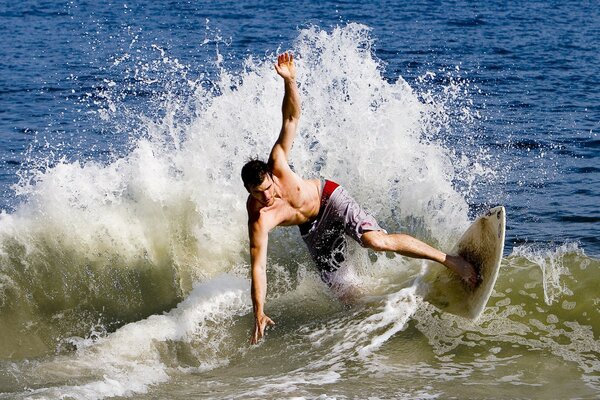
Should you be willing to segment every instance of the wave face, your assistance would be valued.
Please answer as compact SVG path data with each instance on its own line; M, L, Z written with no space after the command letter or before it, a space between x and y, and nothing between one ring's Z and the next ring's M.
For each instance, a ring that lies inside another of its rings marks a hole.
M280 129L282 84L272 68L273 54L263 60L248 56L235 68L227 67L217 52L216 75L184 78L171 88L169 78L186 68L164 53L159 62L144 65L137 79L152 85L162 69L165 89L155 105L161 107L161 115L141 115L118 94L129 89L111 81L96 115L138 126L127 153L106 162L62 161L32 172L16 189L25 200L13 213L0 215L0 347L2 396L16 398L103 398L112 396L201 397L317 396L324 391L334 397L368 397L377 386L379 395L406 398L483 396L492 386L506 397L538 396L539 390L583 397L599 394L598 319L595 271L599 263L573 244L549 249L521 246L505 259L493 298L478 325L440 313L420 299L412 279L427 265L419 261L369 253L352 244L350 260L343 271L350 283L359 283L368 295L352 306L345 307L319 282L296 229L277 229L270 235L268 312L279 325L269 333L267 344L250 348L247 343L252 320L249 291L245 193L238 172L249 157L267 155ZM346 187L390 231L403 230L447 250L468 225L469 199L480 179L494 180L492 160L485 152L459 156L443 139L451 130L457 114L468 124L471 111L451 109L453 100L465 90L450 74L441 91L426 87L432 76L422 77L423 90L416 90L401 78L391 82L382 77L383 65L373 54L369 27L350 24L327 31L314 27L301 31L294 45L303 112L291 159L294 169L305 178L332 178Z

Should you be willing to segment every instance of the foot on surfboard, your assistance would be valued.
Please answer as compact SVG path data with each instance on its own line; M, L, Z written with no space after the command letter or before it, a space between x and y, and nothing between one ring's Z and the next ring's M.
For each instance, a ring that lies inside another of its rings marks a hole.
M478 273L474 266L462 257L458 255L447 255L446 261L445 265L461 277L461 278L471 289L475 289L481 282L481 278Z

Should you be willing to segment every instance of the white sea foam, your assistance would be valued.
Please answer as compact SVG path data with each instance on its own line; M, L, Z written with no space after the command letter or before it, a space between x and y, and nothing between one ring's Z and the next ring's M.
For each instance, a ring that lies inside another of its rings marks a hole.
M561 278L566 275L570 275L570 271L563 263L563 258L569 254L583 254L576 243L567 243L552 249L550 248L541 248L534 246L519 246L513 249L511 256L518 257L523 257L540 267L542 274L542 280L544 291L544 296L545 302L549 305L556 301L564 294L572 294L566 285L561 282Z
M183 342L202 341L210 336L211 343L205 343L204 351L209 353L198 357L206 357L208 363L212 363L212 369L228 361L221 356L217 358L211 349L218 349L220 341L225 340L228 335L227 328L232 318L249 312L250 306L247 281L230 275L222 275L210 281L196 285L188 297L173 310L163 315L154 315L144 320L126 325L106 337L94 342L73 339L78 348L75 354L60 357L50 362L40 364L36 369L36 376L48 378L66 376L89 382L79 385L58 387L35 390L28 395L32 398L59 398L98 399L115 396L126 396L135 393L146 393L150 385L169 380L169 368L163 359L164 346L170 342ZM211 333L210 330L217 330L218 334ZM205 363L205 368L211 368Z

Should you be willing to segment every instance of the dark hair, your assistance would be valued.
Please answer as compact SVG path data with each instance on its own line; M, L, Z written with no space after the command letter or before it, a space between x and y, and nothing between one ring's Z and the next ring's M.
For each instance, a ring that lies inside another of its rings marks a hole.
M269 169L268 164L261 160L256 158L249 161L243 166L241 171L241 175L244 185L248 189L258 186L262 183L265 178L267 174L271 174Z

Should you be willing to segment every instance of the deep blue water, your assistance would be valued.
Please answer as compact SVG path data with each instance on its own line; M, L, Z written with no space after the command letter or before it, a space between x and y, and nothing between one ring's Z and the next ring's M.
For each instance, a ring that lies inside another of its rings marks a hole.
M120 88L119 101L158 116L162 110L152 110L152 98L165 91L178 90L178 74L166 72L153 84L140 85L135 80L135 69L160 58L158 47L182 63L190 77L205 74L207 81L215 70L215 48L223 55L226 67L242 69L239 61L250 55L259 58L290 47L300 28L314 24L324 29L354 21L371 27L375 55L385 63L384 76L393 82L401 76L414 87L424 84L417 78L427 72L457 71L454 75L466 82L464 96L456 101L456 110L465 105L480 115L473 123L461 124L458 120L446 141L464 151L484 148L491 153L498 175L469 199L474 212L489 204L504 203L509 213L508 247L523 243L539 244L577 242L589 255L600 255L600 213L597 200L600 193L599 130L600 124L600 8L597 2L530 1L526 2L479 2L445 1L409 3L377 1L358 4L349 1L249 2L38 1L0 2L0 185L3 195L0 205L10 211L22 200L14 196L11 187L34 168L46 168L64 156L69 160L108 160L128 151L131 138L141 134L133 119L118 121L100 119L98 109L112 81ZM444 85L447 75L438 72L432 84ZM134 54L131 58L120 60L126 54ZM183 84L181 96L187 96Z

